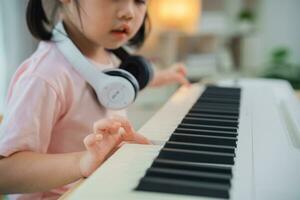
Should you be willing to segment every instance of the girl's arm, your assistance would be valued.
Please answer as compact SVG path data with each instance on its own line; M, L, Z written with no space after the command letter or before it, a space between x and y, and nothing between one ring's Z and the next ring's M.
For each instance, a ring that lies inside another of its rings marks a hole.
M162 86L173 83L179 83L183 85L187 85L191 84L189 82L186 78L187 73L186 68L182 63L175 63L169 68L164 70L156 71L153 79L151 83L150 82L150 87L157 87Z
M32 152L19 152L14 154L9 157L0 159L0 193L26 193L46 191L55 188L71 183L77 180L82 177L82 175L79 166L79 161L83 154L83 152L60 154L43 154Z
M55 188L71 183L82 177L87 177L93 173L112 153L119 144L123 141L128 141L143 144L149 144L149 141L141 135L135 132L128 120L120 116L116 116L111 119L103 119L98 121L94 124L93 131L95 133L86 136L83 142L87 150L82 152L69 153L63 154L43 154L31 152L18 152L6 158L0 158L0 193L26 193L46 191Z

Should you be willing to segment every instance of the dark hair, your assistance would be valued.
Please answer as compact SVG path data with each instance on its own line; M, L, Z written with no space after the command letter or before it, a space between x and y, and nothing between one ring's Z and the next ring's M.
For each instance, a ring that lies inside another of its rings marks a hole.
M59 2L55 0L55 5L53 6L51 15L51 19L48 18L46 13L44 9L42 0L29 0L27 7L26 14L26 19L28 28L31 33L36 39L41 40L47 41L51 40L53 26L54 28L56 14L59 7ZM147 12L142 25L134 37L130 40L129 39L128 45L132 46L133 47L138 48L142 46L147 36L150 31L151 27L150 21ZM76 2L77 10L80 11L80 9L78 0L74 1Z

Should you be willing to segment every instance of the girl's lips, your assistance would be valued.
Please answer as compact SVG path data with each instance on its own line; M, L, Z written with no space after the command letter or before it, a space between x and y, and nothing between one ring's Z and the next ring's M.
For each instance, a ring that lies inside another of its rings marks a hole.
M112 30L111 33L112 35L118 39L124 39L129 36L130 30L130 29L129 25L125 24L123 24L117 27L117 28Z
M114 37L120 40L127 38L127 33L118 31L112 31L111 33L113 36Z
M123 32L127 34L129 34L131 32L130 27L128 24L123 24L121 25L111 31L114 32Z

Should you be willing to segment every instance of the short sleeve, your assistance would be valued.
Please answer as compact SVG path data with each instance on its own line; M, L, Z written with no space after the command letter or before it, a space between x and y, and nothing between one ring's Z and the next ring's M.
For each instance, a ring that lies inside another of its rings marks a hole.
M61 104L58 93L56 91L47 81L35 75L30 75L21 78L12 86L11 96L8 98L6 110L4 114L4 118L0 132L0 155L7 157L12 154L19 151L31 151L43 153L47 152L51 139L51 133L55 124L59 117Z

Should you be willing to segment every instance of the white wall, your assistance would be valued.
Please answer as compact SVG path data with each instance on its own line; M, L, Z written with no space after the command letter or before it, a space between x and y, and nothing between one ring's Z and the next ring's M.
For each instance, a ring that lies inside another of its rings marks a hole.
M300 4L300 0L260 0L259 11L259 30L261 37L262 46L264 54L264 58L268 56L273 48L279 46L286 46L290 48L292 52L291 60L296 63L300 64Z
M4 112L3 111L4 103L4 98L6 89L6 65L4 51L5 53L3 46L4 48L4 40L2 28L3 27L2 23L3 17L2 12L0 12L0 47L3 47L1 48L0 49L0 113Z
M17 68L22 62L26 58L33 52L36 47L37 42L33 40L26 27L25 14L26 10L27 0L1 0L0 3L0 61L0 112L3 112L3 103L7 88L11 77Z

